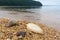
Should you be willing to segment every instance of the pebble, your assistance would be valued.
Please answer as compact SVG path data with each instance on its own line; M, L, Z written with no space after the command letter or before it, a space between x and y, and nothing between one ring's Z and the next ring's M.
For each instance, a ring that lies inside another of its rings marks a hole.
M17 32L17 36L20 36L25 37L26 33L27 32L22 31L18 31L20 32Z
M25 24L27 25L27 29L36 33L38 33L43 34L43 30L40 28L41 27L33 23L27 23L29 24Z
M7 40L12 40L9 38L7 38Z
M7 24L6 22L6 27L11 27L16 25L16 21L14 20L10 20L10 22L9 20Z

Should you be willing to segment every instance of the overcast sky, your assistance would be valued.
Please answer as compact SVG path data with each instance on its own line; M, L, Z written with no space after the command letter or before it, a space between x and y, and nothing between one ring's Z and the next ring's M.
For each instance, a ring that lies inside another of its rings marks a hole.
M36 0L39 1L44 5L60 5L60 0Z

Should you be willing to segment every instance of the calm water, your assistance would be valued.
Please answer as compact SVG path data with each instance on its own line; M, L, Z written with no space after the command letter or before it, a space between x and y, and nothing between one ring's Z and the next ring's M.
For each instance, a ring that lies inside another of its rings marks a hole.
M28 8L30 9L26 8L28 9L17 7L0 7L0 17L5 17L10 18L16 20L16 19L19 20L26 20L33 21L37 22L35 21L42 22L44 24L48 25L54 28L59 31L60 29L60 6L43 6L39 8Z

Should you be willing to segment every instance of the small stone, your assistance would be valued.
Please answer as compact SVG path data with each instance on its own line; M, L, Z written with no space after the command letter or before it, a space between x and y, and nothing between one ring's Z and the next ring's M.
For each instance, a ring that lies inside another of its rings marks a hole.
M18 40L22 40L22 38L18 38Z
M30 32L29 35L32 35Z
M7 38L7 40L12 40L9 38Z
M27 32L22 31L18 31L20 32L17 32L17 36L20 36L25 37L26 33Z
M20 36L18 38L22 39L24 37Z
M9 23L6 24L6 27L11 27L16 25L16 21L15 20L11 20L7 22Z

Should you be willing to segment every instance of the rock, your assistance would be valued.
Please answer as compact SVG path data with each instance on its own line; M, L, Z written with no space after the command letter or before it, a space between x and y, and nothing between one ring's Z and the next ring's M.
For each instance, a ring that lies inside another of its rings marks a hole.
M5 26L8 27L16 26L16 21L14 20L10 20L9 22L8 20L8 24L7 22Z
M23 38L24 36L25 38L26 32L22 31L18 31L20 32L16 32L18 33L16 34L18 38L18 40L22 40Z
M27 29L33 32L43 34L43 30L40 28L41 27L33 23L27 23L29 24L25 24L27 25Z
M21 37L25 37L26 33L27 32L22 31L18 31L20 32L17 32L17 36Z
M7 38L7 40L12 40L9 38Z

